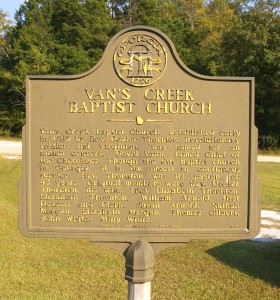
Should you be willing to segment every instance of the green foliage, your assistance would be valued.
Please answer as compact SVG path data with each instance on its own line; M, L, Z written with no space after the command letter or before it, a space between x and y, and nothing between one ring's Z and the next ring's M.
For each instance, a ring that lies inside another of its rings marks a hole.
M264 4L269 5L269 1L258 1L255 7L251 8L247 11L243 12L232 28L224 37L222 45L222 49L224 54L224 67L222 74L244 76L254 76L256 80L256 124L259 129L260 135L279 135L280 129L280 124L279 120L280 112L280 103L279 99L280 91L280 15L268 9Z
M0 125L1 123L0 132L0 136L9 137L20 137L21 135L22 127L25 123L25 117L24 112L21 111L16 109L14 109L9 111L1 110L0 113Z
M259 149L263 150L267 150L270 151L280 149L280 136L275 134L273 135L260 135L258 139L258 145Z

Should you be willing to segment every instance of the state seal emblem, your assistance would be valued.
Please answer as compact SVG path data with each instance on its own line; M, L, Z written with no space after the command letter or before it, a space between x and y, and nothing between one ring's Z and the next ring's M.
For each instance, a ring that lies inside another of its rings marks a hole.
M116 72L120 78L130 85L142 87L150 85L158 80L163 75L167 61L166 52L163 46L153 37L143 34L137 34L128 37L122 41L116 49L114 55L114 65Z

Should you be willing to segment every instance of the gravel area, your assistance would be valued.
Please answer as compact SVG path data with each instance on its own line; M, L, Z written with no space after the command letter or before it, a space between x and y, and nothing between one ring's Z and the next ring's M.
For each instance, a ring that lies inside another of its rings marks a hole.
M22 142L18 141L8 141L0 140L0 155L10 159L17 159L21 158L22 154Z
M261 213L261 230L258 236L256 236L253 240L259 241L262 242L270 242L278 240L280 240L280 213L274 211L266 210L262 210Z
M280 157L278 156L258 156L258 161L263 162L278 162L279 164L280 160Z

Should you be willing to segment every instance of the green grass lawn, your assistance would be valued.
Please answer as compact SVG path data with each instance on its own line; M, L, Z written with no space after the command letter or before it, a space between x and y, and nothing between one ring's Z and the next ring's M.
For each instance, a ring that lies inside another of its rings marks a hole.
M94 245L87 240L79 239L45 239L27 238L21 235L18 229L18 211L17 181L21 174L21 161L0 159L0 235L1 239L0 248L0 299L34 300L73 299L115 300L127 299L127 283L124 279L125 265L124 257L115 251L107 248ZM261 243L250 241L241 241L235 242L216 240L212 241L192 241L182 247L176 247L161 251L155 258L155 277L152 283L152 300L219 299L280 299L280 242L266 243ZM259 163L259 174L263 187L263 196L262 207L280 211L279 187L280 173L280 164Z
M280 212L280 163L258 163L258 175L262 185L262 209L270 209L275 210Z

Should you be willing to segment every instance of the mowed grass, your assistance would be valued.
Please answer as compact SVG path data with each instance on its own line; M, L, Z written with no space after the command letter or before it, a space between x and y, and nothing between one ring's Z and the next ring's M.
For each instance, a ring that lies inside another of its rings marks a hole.
M261 162L263 163L258 163L258 175L262 185L262 209L268 209L275 210L279 212L280 212L280 163L267 163Z
M34 300L71 299L84 299L109 300L127 299L127 283L124 279L125 265L125 258L117 252L108 248L98 246L83 239L47 239L27 238L21 235L18 229L18 206L17 183L18 179L21 175L21 161L0 159L0 284L0 299ZM152 300L217 299L280 299L280 242L266 243L261 243L250 241L242 241L234 242L216 240L212 241L192 241L184 246L167 249L160 252L155 259L155 277L152 283ZM279 194L280 164L259 164L259 173L264 189L263 205L267 208L279 210Z

